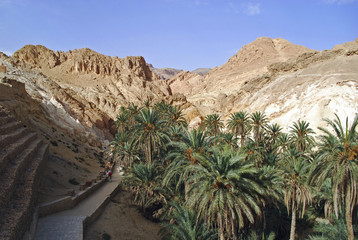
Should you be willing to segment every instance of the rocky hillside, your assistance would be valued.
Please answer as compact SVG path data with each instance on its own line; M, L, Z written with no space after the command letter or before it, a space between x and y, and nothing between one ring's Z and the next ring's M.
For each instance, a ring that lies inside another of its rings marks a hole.
M67 52L55 52L42 46L27 45L13 54L12 58L19 64L24 63L25 65L38 70L67 91L71 91L85 100L85 102L93 105L102 110L112 118L115 118L119 107L126 104L130 101L138 103L146 99L151 100L164 97L169 95L169 91L166 85L161 81L159 77L150 70L143 57L127 57L123 59L116 57L112 57L103 55L86 48Z
M42 46L27 45L9 57L0 52L0 104L6 108L15 116L38 133L50 146L50 154L46 179L43 183L40 198L44 201L61 196L72 186L69 179L76 175L78 181L85 181L89 176L97 174L98 169L103 163L101 155L103 147L111 140L115 131L115 120L119 107L132 102L139 104L145 100L158 101L164 100L176 104L182 105L190 126L197 126L206 114L219 113L225 120L233 112L243 110L250 112L264 111L270 120L277 122L287 129L297 119L308 120L313 128L324 125L322 119L326 117L331 118L335 112L342 118L348 116L352 119L358 110L358 40L334 46L333 50L317 51L295 45L285 40L262 37L243 47L223 65L210 70L207 74L203 75L187 71L181 71L169 79L164 80L151 69L142 57L131 57L121 58L102 55L89 49L82 49L65 52L55 52Z
M206 75L166 68L161 72L145 62L144 57L131 57L121 58L102 55L89 49L82 49L65 52L55 52L42 46L28 45L19 50L10 58L1 60L8 70L7 74L25 83L30 95L41 103L58 123L74 131L85 129L96 139L108 139L113 131L113 122L120 106L125 105L129 102L139 103L148 99L154 101L164 100L181 104L186 108L185 112L192 125L199 123L202 116L212 113L218 113L226 119L233 111L245 110L249 112L258 111L265 111L270 120L274 120L286 126L298 119L306 119L315 126L322 125L322 118L331 116L337 111L342 117L356 113L358 61L357 57L358 40L336 46L332 49L320 52L297 45L280 38L276 39L261 37L243 47L223 65L210 70ZM161 79L171 76L177 74L166 81Z
M203 77L187 72L181 73L167 81L173 92L183 93L192 104L197 108L201 115L206 115L212 113L218 113L225 118L232 112L242 110L250 112L259 111L264 111L269 118L285 126L292 125L292 121L299 119L304 119L311 122L314 127L323 125L322 118L332 117L333 113L337 113L343 117L348 116L352 118L357 111L358 89L358 40L335 46L333 50L315 51L302 46L295 45L283 39L271 39L264 36L245 46L225 64L212 70Z

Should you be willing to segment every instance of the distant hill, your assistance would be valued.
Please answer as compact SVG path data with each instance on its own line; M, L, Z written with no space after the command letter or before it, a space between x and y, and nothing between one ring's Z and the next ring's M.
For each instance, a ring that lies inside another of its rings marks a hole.
M151 64L147 64L151 71L153 72L157 75L162 79L165 80L170 78L174 76L180 72L184 71L180 69L170 68L162 68L160 69L156 68Z
M202 76L203 76L207 74L211 69L212 68L197 68L199 69L195 69L195 70L191 72L194 73L198 74Z

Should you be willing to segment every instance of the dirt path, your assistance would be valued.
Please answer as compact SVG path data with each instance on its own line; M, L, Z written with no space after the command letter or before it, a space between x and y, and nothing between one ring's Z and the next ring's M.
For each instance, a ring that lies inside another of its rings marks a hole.
M91 240L110 239L105 237L109 235L111 240L154 240L161 239L158 233L161 227L158 223L151 222L145 218L137 211L136 207L131 204L130 193L122 190L113 198L96 222L89 226L84 232L84 240Z

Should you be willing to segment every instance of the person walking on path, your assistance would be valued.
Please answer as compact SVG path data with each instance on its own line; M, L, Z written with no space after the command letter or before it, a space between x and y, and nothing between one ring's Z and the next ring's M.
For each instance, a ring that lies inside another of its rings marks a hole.
M107 175L106 173L108 181L111 182L112 177L112 173L110 169L107 171Z

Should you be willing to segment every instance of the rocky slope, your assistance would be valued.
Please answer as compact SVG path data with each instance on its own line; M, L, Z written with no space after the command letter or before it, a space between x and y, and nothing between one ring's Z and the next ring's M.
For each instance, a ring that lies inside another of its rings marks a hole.
M50 163L42 191L44 199L59 196L71 187L67 180L72 176L78 176L79 181L85 180L88 176L97 174L102 147L111 139L115 130L114 123L119 107L130 102L140 103L146 100L158 101L165 100L171 103L183 105L187 119L191 122L190 126L197 126L206 114L219 113L226 120L232 112L245 110L251 113L255 111L264 111L270 120L277 122L287 129L295 121L300 119L309 121L314 129L324 125L323 118L332 118L335 112L342 118L348 116L351 120L358 111L358 40L335 46L332 50L318 51L295 45L285 40L262 37L245 46L226 63L211 70L203 76L189 71L180 71L172 78L165 80L153 72L142 57L131 57L121 58L106 56L87 49L82 49L65 52L55 52L42 46L27 45L9 57L0 52L0 103L26 124L37 131L50 145ZM54 195L54 189L61 190Z
M218 113L226 119L233 111L245 110L249 112L264 111L269 118L285 126L292 125L292 121L303 119L312 122L313 128L324 124L321 118L332 117L334 112L343 117L350 116L351 119L358 110L356 105L358 94L357 90L358 70L357 41L335 46L333 50L321 51L314 51L302 46L295 45L283 39L271 39L264 36L245 46L225 64L212 70L203 77L187 72L179 74L167 81L174 93L182 93L186 96L188 101L194 105L202 115Z
M115 118L119 107L126 104L130 101L138 103L146 99L151 100L168 96L169 92L166 85L160 81L160 78L149 69L143 57L127 57L123 59L116 57L105 56L89 49L82 49L65 52L55 52L42 46L27 45L13 54L13 58L16 62L39 70L67 91L72 91L85 100L85 102L90 103L108 114L111 118Z
M192 125L198 124L203 116L212 113L218 113L226 119L233 111L245 110L249 112L258 111L265 111L269 118L286 126L298 119L306 119L315 126L322 125L322 117L332 117L334 112L341 113L342 117L351 116L357 111L355 102L357 95L357 56L358 40L336 46L331 50L319 52L289 42L283 39L274 39L262 37L243 47L222 66L214 68L204 75L186 71L180 71L172 78L165 80L155 73L156 69L146 63L142 57L127 57L123 59L103 55L88 49L82 49L65 52L55 52L44 47L28 45L19 50L10 58L2 63L11 71L16 72L15 68L25 69L27 75L35 74L31 77L19 78L19 81L28 82L27 87L32 96L45 104L50 115L54 115L57 121L71 129L84 129L100 139L106 139L113 130L113 123L119 107L130 102L139 103L147 99L154 101L164 100L181 104L186 108L185 112ZM177 72L169 71L167 77Z

